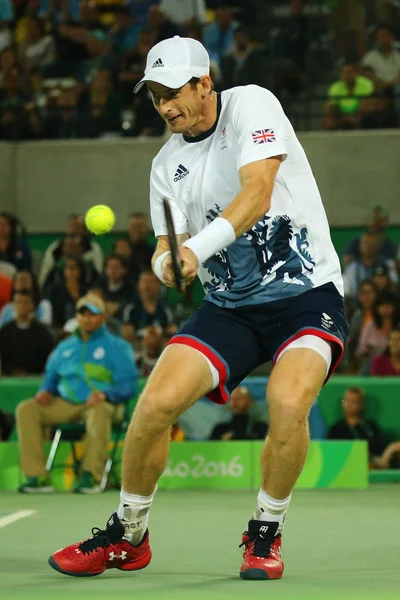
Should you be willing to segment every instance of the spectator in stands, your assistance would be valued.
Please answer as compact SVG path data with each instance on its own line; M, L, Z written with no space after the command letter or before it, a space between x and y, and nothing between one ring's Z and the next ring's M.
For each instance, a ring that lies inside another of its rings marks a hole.
M389 339L387 348L383 353L379 354L373 358L370 370L370 375L377 376L400 376L400 323L398 323L395 328L392 329L389 335Z
M383 434L378 424L374 421L365 419L364 417L365 399L363 390L359 387L350 387L345 391L342 402L344 418L336 423L329 429L327 437L330 440L366 440L368 444L370 463L374 463L381 453L383 449Z
M128 6L124 5L118 5L113 7L113 12L115 16L113 24L108 34L108 41L111 45L113 51L116 56L121 59L138 43L138 39L142 26L138 25Z
M193 0L190 2L182 2L182 0L161 0L160 7L163 12L169 20L181 27L194 23L199 24L204 24L206 21L206 4L204 0Z
M85 262L86 284L90 285L96 280L98 275L101 270L97 266L102 265L102 261L99 256L97 251L88 237L80 235L67 233L64 237L50 245L46 251L44 256L38 278L40 286L45 290L53 281L64 268L66 256L76 256L81 258Z
M24 376L42 373L47 359L54 346L54 339L48 328L35 320L35 308L33 295L28 291L19 291L14 294L13 299L15 319L3 326L0 330L0 357L2 374L10 376Z
M171 335L176 332L177 328L172 310L161 299L161 287L160 282L152 271L145 271L140 275L138 286L138 299L126 305L122 313L122 334L124 338L131 342L142 339L146 328L150 325L157 325L161 327L165 335Z
M127 276L127 266L123 258L117 255L111 255L105 260L104 277L99 286L103 291L104 297L108 310L108 314L112 315L119 311L124 305L131 301L134 293L134 289Z
M345 351L345 358L349 363L353 362L355 352L358 346L360 337L366 325L373 321L373 308L378 291L374 282L369 279L365 279L360 285L358 293L358 306L354 311L350 319L350 326L349 335Z
M360 260L355 260L345 267L343 275L345 295L348 298L352 299L356 297L361 281L371 277L375 268L379 265L385 265L389 272L390 280L396 285L398 281L398 277L395 264L393 260L389 259L380 258L379 253L379 241L375 235L370 232L366 232L360 239Z
M18 228L20 224L19 220L13 215L4 211L0 211L0 260L10 263L15 266L18 270L32 270L32 258L30 249L25 238L25 233L23 230L22 235L18 235Z
M347 57L355 53L358 60L366 53L366 41L365 4L363 0L331 0L329 4L332 8L331 13L331 19L334 35L337 54L340 61L344 62Z
M379 292L388 291L396 292L396 287L394 283L390 281L389 271L386 265L378 265L374 270L372 274L372 279L376 286Z
M231 394L228 406L229 406L232 416L230 421L216 424L209 439L214 440L221 440L225 441L232 440L238 440L265 439L267 432L267 424L263 422L258 422L254 421L250 414L250 410L253 404L253 400L247 387L243 386L239 386Z
M254 84L262 86L266 86L266 76L268 71L265 59L255 43L252 39L250 31L243 27L239 27L234 31L233 42L233 47L231 51L225 55L221 57L220 63L221 75L221 85L223 89L251 84Z
M66 255L62 276L55 277L52 283L47 286L46 295L53 307L53 324L57 329L61 329L68 319L72 318L75 313L75 305L79 298L85 294L87 290L86 275L86 269L84 261L80 258L72 255Z
M206 26L204 32L204 44L212 59L216 60L219 64L221 57L233 50L234 33L238 26L237 22L233 20L232 11L230 7L226 5L221 5L216 8L215 15L215 21L207 25Z
M374 89L374 83L368 78L358 74L356 65L347 63L342 67L340 80L335 82L329 87L328 94L328 99L325 105L324 112L324 128L329 130L342 129L357 129L363 126L363 120L365 115L370 111L375 110L375 100L372 96Z
M34 301L35 311L35 317L38 322L48 326L52 326L52 304L46 299L41 298L40 290L36 278L34 274L28 271L20 270L22 271L17 271L14 277L12 287L12 297L17 292L24 290L31 292ZM15 319L14 302L10 302L2 308L0 315L0 327Z
M48 139L77 139L84 138L86 134L85 123L85 115L78 109L79 95L78 87L75 85L61 90L56 97L54 106L50 105L47 109L43 127L43 138Z
M366 324L360 335L359 341L356 352L356 357L365 362L369 360L378 353L383 351L387 345L390 333L400 320L400 301L398 296L390 292L382 292L377 296L372 310L373 316L373 320Z
M396 50L395 43L395 37L390 27L386 25L382 25L378 27L376 34L376 49L372 50L365 55L362 60L362 64L365 74L369 76L374 82L375 86L379 91L393 93L400 83L400 52Z
M181 33L180 29L171 21L167 17L158 5L154 4L149 9L148 25L154 30L155 34L155 42L157 43L165 39L172 37Z
M45 23L39 18L32 17L28 19L27 28L27 35L25 41L21 43L18 49L19 59L22 68L32 73L41 73L43 69L54 62L55 58L55 50L53 37L45 32Z
M112 250L112 254L120 257L123 259L127 269L127 277L128 281L136 286L140 273L138 266L135 262L133 258L133 249L129 239L127 238L120 238L115 241Z
M123 101L124 106L128 107L132 107L132 90L137 82L142 78L145 67L147 54L151 48L155 43L155 32L150 28L144 28L139 34L137 44L126 51L121 59L120 68L118 76L119 88ZM144 96L153 110L153 105L151 99L144 93L139 96Z
M148 377L156 364L160 356L164 346L163 331L161 327L157 325L151 325L146 327L143 333L142 350L137 355L136 364L138 371L140 377Z
M22 402L17 409L17 423L22 469L28 480L18 489L22 492L33 492L52 491L45 465L45 457L42 446L43 436L43 427L62 422L84 421L86 425L85 448L81 475L75 484L73 491L87 493L98 491L105 464L112 423L123 419L124 405L136 391L137 377L133 351L125 341L109 333L104 326L105 306L99 297L87 295L78 301L76 315L79 325L78 332L59 344L47 362L44 380L35 398Z
M118 94L113 88L113 84L110 71L106 70L98 70L93 77L90 88L87 104L87 108L89 112L87 120L87 133L88 137L99 137L109 134L121 134L121 115L122 105L121 100Z
M154 244L149 242L150 228L148 216L144 213L133 213L129 216L128 229L129 237L133 252L133 261L140 272L151 267L151 261L154 250Z
M12 295L12 287L13 283L12 279L0 272L0 311L4 307L11 301Z
M159 4L159 0L127 0L126 3L135 19L135 22L144 27L148 24L148 19L150 8L154 5Z
M375 235L375 239L377 244L377 250L380 257L387 259L396 260L398 252L398 244L394 241L386 237L386 229L389 223L388 213L380 206L376 206L373 210L368 225L368 232ZM357 236L350 239L345 248L343 260L344 260L344 265L346 265L353 261L359 261L361 258L360 246L361 236Z

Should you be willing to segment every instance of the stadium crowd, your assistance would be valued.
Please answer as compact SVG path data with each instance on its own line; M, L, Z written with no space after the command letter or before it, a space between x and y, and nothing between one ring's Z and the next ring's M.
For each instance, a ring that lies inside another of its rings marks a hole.
M387 0L278 0L273 2L233 0L229 3L216 0L30 0L3 0L0 6L0 140L92 138L106 136L159 136L164 134L164 123L153 109L146 90L133 99L132 89L142 75L147 52L157 42L174 35L192 37L203 41L212 58L212 75L217 90L253 83L269 87L280 99L291 118L294 104L297 112L317 99L320 126L329 129L395 127L399 124L400 54L397 43L400 20L398 3ZM391 26L376 26L381 18L387 19ZM329 85L339 70L341 78ZM325 108L321 97L328 90Z

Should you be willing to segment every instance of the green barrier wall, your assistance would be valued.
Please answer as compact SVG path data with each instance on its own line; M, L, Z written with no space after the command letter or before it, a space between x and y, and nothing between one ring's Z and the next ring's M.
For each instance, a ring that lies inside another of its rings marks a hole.
M330 426L342 417L341 399L346 389L351 386L359 386L364 389L366 396L366 418L374 419L378 422L387 435L388 439L400 439L400 378L392 377L369 377L333 376L321 391L318 400L326 426ZM20 401L33 396L36 392L41 382L41 378L2 378L0 382L0 408L13 412ZM246 378L246 384L252 392L256 400L264 396L266 378L250 378ZM140 380L139 392L143 386L146 380ZM132 399L131 405L132 411L136 400Z
M167 466L159 484L160 489L176 488L195 489L258 489L260 480L259 459L262 442L203 442L181 443L172 443ZM296 487L300 489L329 488L366 489L368 482L368 458L366 442L312 442L304 469ZM14 490L19 486L20 477L18 447L16 442L0 443L0 490ZM66 464L65 468L54 469L51 474L53 485L59 490L70 489L73 482L71 449L68 443L61 442L57 457L57 464ZM83 444L77 444L78 454L82 454ZM48 443L45 450L49 450Z

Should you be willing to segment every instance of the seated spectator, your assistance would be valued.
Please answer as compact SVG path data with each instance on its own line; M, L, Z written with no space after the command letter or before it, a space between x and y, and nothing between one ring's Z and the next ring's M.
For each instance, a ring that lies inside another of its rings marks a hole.
M66 235L50 244L45 253L42 262L38 278L40 287L44 287L48 279L51 279L51 275L56 266L57 262L61 260L64 254L79 254L82 249L82 257L86 264L90 265L95 272L100 273L103 267L103 253L98 243L91 240L85 225L84 218L76 213L72 213L67 217L66 230Z
M11 301L12 295L12 287L13 283L12 279L1 273L0 274L0 311L4 307Z
M35 310L35 317L37 321L45 325L52 326L52 304L46 299L42 299L36 278L32 272L20 270L16 272L13 280L12 291L12 296L17 292L24 290L31 292L34 300ZM4 306L0 313L0 327L15 319L14 302L10 302Z
M24 139L28 138L29 120L25 105L29 99L22 89L20 74L16 66L13 67L4 72L2 78L0 96L0 139L10 141Z
M381 354L379 354L373 358L370 370L370 375L377 376L400 376L400 323L398 323L394 329L390 332L387 349Z
M400 83L400 52L396 50L395 43L395 37L389 26L385 25L381 25L377 28L376 35L376 48L367 53L362 60L362 64L365 74L369 76L379 91L393 93L395 89Z
M73 317L75 313L75 306L78 299L87 291L86 276L86 269L85 264L81 258L72 255L66 257L62 275L55 278L53 282L46 287L46 296L51 303L53 308L53 324L55 328L60 329L63 327L67 320Z
M355 355L357 358L364 362L370 359L378 353L384 351L387 345L390 333L394 327L400 322L400 302L399 297L390 292L383 292L377 296L372 310L373 320L366 324L360 336Z
M372 280L376 286L379 293L382 292L389 291L396 292L396 286L390 279L388 267L383 264L375 267L372 274Z
M358 306L354 311L349 320L350 326L349 335L345 351L345 359L349 362L353 361L354 355L359 343L360 336L367 324L373 321L373 308L378 291L376 286L372 280L366 279L360 285L358 293Z
M335 82L329 87L328 94L328 100L325 106L324 113L324 128L329 130L338 129L357 129L363 126L363 120L367 112L374 111L376 107L375 99L372 97L374 90L374 84L370 79L364 76L357 74L357 70L355 64L346 64L342 67L340 80Z
M181 31L176 24L169 20L159 6L154 4L150 7L148 17L148 26L155 31L155 42L157 43L161 41L175 36L176 35L180 35Z
M130 49L136 46L140 32L143 27L137 24L128 6L123 5L113 7L114 18L114 22L108 34L108 41L111 45L113 51L121 60Z
M146 327L143 335L142 346L142 350L137 354L136 363L138 371L140 377L148 377L155 366L159 358L164 347L163 333L162 328L156 325Z
M221 5L216 8L214 21L205 26L204 33L204 44L211 58L220 63L221 58L232 50L234 39L234 32L238 26L237 22L233 20L232 10L229 6Z
M94 75L90 87L86 102L86 108L88 112L86 127L87 136L92 138L95 137L100 137L107 134L121 134L121 115L122 105L121 100L118 94L113 88L113 84L109 70L98 70Z
M385 233L389 222L388 215L382 207L376 206L373 210L368 225L368 233L374 234L377 247L377 251L379 256L386 259L396 260L398 251L398 244L394 241L387 238ZM361 257L360 245L361 241L361 236L357 236L350 239L345 248L343 260L345 265L346 265L353 261L360 261Z
M82 464L82 472L75 484L73 491L87 493L98 491L105 464L112 423L120 421L123 417L125 404L136 391L137 377L134 357L131 347L124 341L106 331L104 324L106 307L99 297L87 295L78 301L76 315L79 325L79 331L58 345L47 363L44 380L39 391L33 399L23 401L18 407L16 415L22 469L27 479L19 488L19 492L35 492L52 491L45 465L46 461L42 446L43 438L43 427L69 422L84 421L86 425L85 452Z
M39 283L46 294L49 286L51 287L54 281L62 275L64 269L66 257L73 256L82 259L85 265L85 284L88 286L92 285L98 277L99 273L96 266L97 262L89 242L89 250L85 251L87 247L87 238L81 235L70 234L66 234L59 243L52 245L47 249L43 259L39 275Z
M169 20L181 27L195 23L202 24L206 23L206 4L204 0L193 0L190 2L183 2L180 0L161 0L160 7L163 12Z
M54 339L48 328L44 325L37 322L34 315L35 309L33 295L28 291L20 291L15 293L13 299L15 319L3 326L0 330L0 357L2 374L9 376L22 376L39 374L43 372L46 361L54 346Z
M128 238L119 238L114 242L112 249L112 255L118 256L122 258L126 266L127 270L127 276L128 280L136 286L137 282L139 278L140 272L136 264L133 259L133 249Z
M358 387L350 387L345 391L342 402L344 418L330 427L327 437L330 440L366 440L368 444L370 463L374 463L383 450L383 434L378 424L374 421L364 419L365 398L363 390Z
M133 252L133 262L136 266L139 272L151 268L151 260L155 249L154 244L149 242L150 229L149 220L146 214L142 213L133 213L129 216L128 229L129 237Z
M41 19L32 17L28 19L27 28L27 36L25 41L21 43L18 49L20 63L23 69L34 74L41 73L43 69L54 62L55 58L55 50L53 37L45 32L45 24Z
M220 63L221 75L221 85L223 89L239 86L254 84L262 86L266 85L267 66L264 58L260 51L252 39L250 31L241 26L234 31L233 42L233 47L230 52L221 57Z
M117 255L110 255L105 262L104 275L102 280L100 281L99 286L103 291L104 299L108 308L108 314L114 314L122 308L126 304L131 301L134 294L134 289L127 277L127 267L123 258Z
M138 299L126 305L122 312L122 334L124 338L131 342L142 338L145 332L146 327L150 325L157 325L161 327L165 335L171 335L177 331L177 326L174 322L174 317L171 308L165 305L161 299L161 283L152 271L145 271L140 275L138 286Z
M367 232L360 238L360 259L352 262L345 267L343 275L345 297L352 300L356 297L361 282L366 279L371 277L377 266L384 265L387 267L390 279L394 284L398 284L398 277L394 260L379 257L379 243L374 233Z
M151 48L155 43L155 34L153 30L149 28L145 28L139 33L138 37L137 44L126 51L121 60L118 76L118 88L122 98L124 107L131 107L134 99L132 96L132 91L135 85L139 82L143 75L145 68L147 54ZM146 98L150 108L154 110L153 104L147 93L137 95Z
M154 5L158 5L160 0L127 0L126 4L129 8L134 18L136 23L143 27L147 25L148 21L148 17L150 8Z
M245 386L238 386L232 393L228 404L233 418L227 422L216 424L211 434L210 440L238 440L265 439L268 427L266 423L254 421L249 414L253 401L249 391Z
M344 61L354 50L353 46L355 46L356 55L359 60L363 56L366 50L366 39L365 2L362 0L331 0L328 5L331 9L331 24L334 35L334 41L339 61Z
M30 249L25 239L25 235L19 236L18 231L19 220L14 216L7 212L1 210L0 215L0 260L11 263L13 265L19 270L32 270L32 258Z
M83 112L79 110L78 104L79 98L78 86L73 86L62 90L56 97L54 106L48 106L44 120L43 131L43 138L48 139L77 139L84 138L86 134L86 120Z

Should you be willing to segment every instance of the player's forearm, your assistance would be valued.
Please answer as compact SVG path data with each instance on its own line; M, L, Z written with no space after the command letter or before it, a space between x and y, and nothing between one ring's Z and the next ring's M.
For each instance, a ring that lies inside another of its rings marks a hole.
M270 207L271 198L273 186L273 180L266 179L263 183L258 182L245 185L229 206L223 212L220 216L230 222L233 227L237 238L250 229L267 213Z

